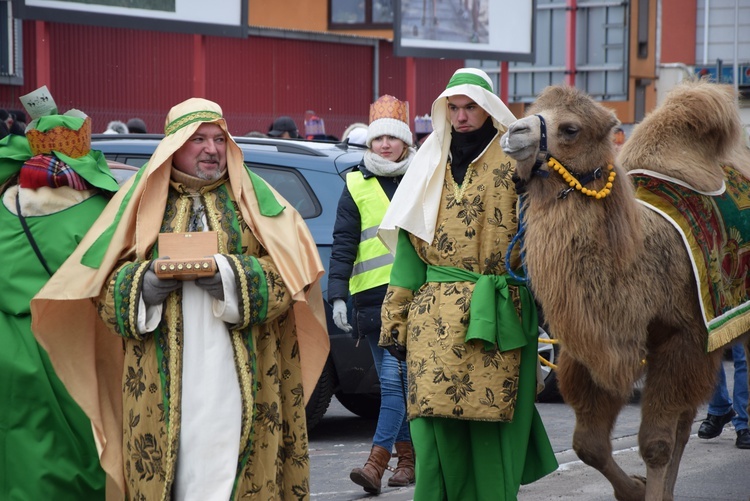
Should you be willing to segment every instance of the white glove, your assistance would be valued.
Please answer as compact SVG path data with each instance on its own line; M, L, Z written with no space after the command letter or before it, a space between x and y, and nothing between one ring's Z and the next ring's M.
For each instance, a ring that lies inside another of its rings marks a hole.
M333 311L332 315L334 323L338 328L347 333L352 331L352 326L348 323L347 316L347 309L346 302L341 299L334 300L332 311Z

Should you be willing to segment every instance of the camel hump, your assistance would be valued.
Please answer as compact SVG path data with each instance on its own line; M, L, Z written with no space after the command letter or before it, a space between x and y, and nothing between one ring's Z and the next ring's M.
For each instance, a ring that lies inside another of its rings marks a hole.
M724 177L724 166L729 165L737 169L745 178L750 178L750 151L745 143L744 132L734 89L731 85L713 83L703 80L681 82L668 93L664 101L641 122L634 129L618 156L617 161L627 171L640 169L653 171L681 181L703 192L712 192L722 188Z

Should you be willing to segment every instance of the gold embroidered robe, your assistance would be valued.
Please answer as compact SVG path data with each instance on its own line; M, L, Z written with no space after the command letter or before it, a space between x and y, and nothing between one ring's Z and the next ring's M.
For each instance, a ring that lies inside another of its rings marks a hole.
M227 255L236 276L242 321L215 335L230 335L242 398L241 439L232 499L306 499L309 495L309 460L299 353L290 296L275 266L237 211L226 184L219 183L202 195L210 229L219 232L219 253ZM123 465L129 500L170 499L174 478L182 416L180 412L183 336L182 310L181 289L171 293L165 304L161 323L154 333L138 334L136 321L141 280L149 262L122 262L114 272L107 288L103 290L99 305L100 315L109 328L124 337L123 412ZM180 186L171 181L161 232L187 231L187 223L194 214L191 197L180 194ZM153 248L153 257L158 257L158 249Z
M505 253L518 227L516 211L517 198L511 177L515 167L514 162L502 152L497 136L468 169L462 186L455 185L449 167L444 182L434 238L429 244L409 234L409 239L420 261L406 273L414 272L414 288L405 288L391 284L386 295L382 312L381 346L392 344L392 331L397 332L396 339L407 348L408 376L408 417L442 417L469 420L508 421L512 419L518 383L520 349L506 351L486 350L481 342L465 341L474 282L424 283L424 269L429 265L457 267L481 274L501 275L506 272ZM398 248L395 259L394 272L407 260ZM510 291L518 312L520 308L517 288L511 286ZM518 255L515 251L512 258L515 266Z

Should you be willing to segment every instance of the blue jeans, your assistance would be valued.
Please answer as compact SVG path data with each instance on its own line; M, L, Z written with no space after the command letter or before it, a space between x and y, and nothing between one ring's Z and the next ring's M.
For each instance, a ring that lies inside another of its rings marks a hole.
M382 362L379 374L381 389L381 405L373 443L391 452L395 442L407 442L411 440L408 422L406 418L406 399L407 391L406 362L400 362L386 350L382 348L376 348L382 352Z
M411 441L408 421L406 415L406 396L408 392L407 371L405 362L400 362L386 350L378 346L380 328L379 307L373 312L371 308L363 308L357 309L356 319L358 331L366 337L371 349L377 374L379 378L381 390L381 403L373 444L392 452L394 443Z
M747 363L744 352L744 347L740 344L736 344L732 346L732 354L734 365L734 378L733 399L729 397L726 379L726 375L722 364L719 373L719 380L709 403L708 409L708 413L719 416L726 414L734 407L736 414L732 419L733 424L736 431L744 429L748 429L748 416L747 412L748 398Z
M383 358L383 354L387 351L386 350L378 346L379 338L379 331L376 335L366 335L373 357L375 367L379 380L380 378L381 370Z

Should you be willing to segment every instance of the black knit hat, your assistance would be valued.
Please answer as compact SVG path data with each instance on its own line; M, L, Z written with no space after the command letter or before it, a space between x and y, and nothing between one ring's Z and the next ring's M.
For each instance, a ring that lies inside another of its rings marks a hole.
M298 128L292 118L288 116L282 116L275 119L268 133L268 136L273 137L280 137L284 132L288 132L291 138L298 138L299 136Z
M145 123L142 119L138 118L131 118L127 123L128 130L132 133L147 133L147 128Z

